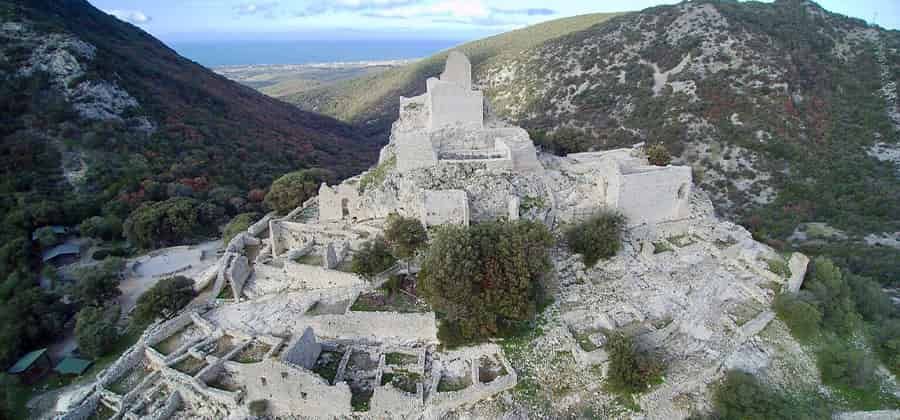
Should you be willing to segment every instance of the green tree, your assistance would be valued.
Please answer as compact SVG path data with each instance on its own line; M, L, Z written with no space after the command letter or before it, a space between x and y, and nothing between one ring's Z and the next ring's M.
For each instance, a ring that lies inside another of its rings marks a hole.
M303 204L308 199L316 195L321 183L326 182L333 179L333 175L328 171L322 169L314 168L289 173L284 175L273 182L264 200L265 204L280 214L286 214Z
M844 272L844 277L849 285L851 290L853 299L855 303L855 307L864 320L872 322L877 322L894 316L896 310L888 295L883 290L879 283L870 278L853 274L848 272Z
M751 374L739 371L728 371L723 382L716 387L713 396L713 409L715 414L712 418L719 420L770 420L793 419L812 420L832 418L831 409L818 398L797 401L790 399L762 384Z
M482 223L468 227L451 225L439 227L424 259L418 285L424 297L433 308L445 317L441 327L456 330L463 341L475 340L498 334L501 327L512 322L531 320L543 298L542 276L551 268L548 253L554 238L543 224L529 221L497 221Z
M246 231L259 217L259 213L243 213L234 217L224 228L222 234L223 243L227 244L236 236L240 233Z
M795 337L803 341L807 341L818 335L820 323L822 318L821 314L815 305L800 299L795 295L791 294L782 294L777 296L774 302L774 308L779 318L786 323Z
M95 266L82 268L77 271L75 276L78 280L71 295L78 304L83 306L90 305L103 307L107 302L121 295L121 291L119 287L121 279L121 273L124 267L124 261L119 258L110 258Z
M653 384L659 381L664 371L664 367L656 355L644 349L640 348L632 338L619 332L609 332L606 347L609 357L609 363L607 383L612 391L627 394L641 393L645 391Z
M831 338L825 343L817 354L817 360L824 384L841 385L861 390L872 389L877 386L877 379L875 375L875 369L878 363L863 350L857 348L836 338Z
M75 332L80 352L92 358L97 358L107 354L118 337L118 333L116 327L120 310L118 305L114 305L108 308L102 308L94 306L86 306L79 311L76 317L76 323Z
M670 164L672 160L671 154L663 143L659 143L648 146L646 149L646 153L650 164L657 166L666 166Z
M193 280L182 276L177 276L161 280L139 297L133 313L132 327L144 327L159 317L166 318L171 317L188 304L196 296Z
M367 276L373 276L386 270L395 264L396 258L392 255L385 239L379 236L375 239L367 242L362 245L361 249L354 253L351 263L351 270L355 273Z
M851 290L839 268L829 259L822 257L817 257L813 262L811 270L807 273L807 277L804 283L804 288L813 294L823 315L823 322L831 329L845 336L853 333L860 324L861 318L855 307Z
M394 256L400 259L406 259L407 261L414 256L427 245L428 238L426 229L419 220L415 218L405 217L393 213L388 216L384 234Z
M625 217L619 213L603 211L586 220L570 227L566 232L566 240L570 249L574 252L583 255L585 265L590 267L596 264L600 259L609 258L615 255L621 247L621 235L625 225Z
M215 212L202 211L203 203L191 198L179 197L160 202L144 204L132 212L124 224L124 229L127 239L134 245L146 249L187 243L200 237L213 235L220 220L210 219L210 216L217 217Z
M95 216L83 220L79 226L79 230L82 236L106 240L115 240L120 238L122 234L122 220L115 216L111 215L103 217Z

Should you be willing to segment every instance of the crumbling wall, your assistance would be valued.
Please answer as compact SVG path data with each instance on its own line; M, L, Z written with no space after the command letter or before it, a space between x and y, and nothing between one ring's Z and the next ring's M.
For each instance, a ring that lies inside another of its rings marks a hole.
M326 269L320 266L312 266L298 263L291 261L285 261L283 270L286 276L293 282L299 282L302 289L315 289L346 288L357 287L365 285L365 281L361 277L356 274Z
M435 317L433 312L422 313L366 312L350 312L340 315L321 315L303 318L302 322L315 330L318 337L325 337L341 339L363 339L371 342L400 343L416 341L427 342L437 342Z
M305 230L307 225L277 220L270 221L270 241L273 257L277 258L288 250L297 249L304 249L315 243L314 235Z
M98 379L98 383L104 388L115 382L133 369L144 359L145 355L146 346L143 342L139 342L118 359L111 365L103 371Z
M77 407L69 409L69 411L63 414L54 417L54 420L86 420L92 417L98 406L101 396L99 392L94 392L80 403Z
M246 256L241 255L232 257L226 270L226 278L230 281L235 301L239 300L245 284L251 275L252 269Z
M469 211L468 198L466 192L462 190L427 190L423 192L422 211L420 218L424 226L434 226L444 224L457 224L468 226L469 222Z

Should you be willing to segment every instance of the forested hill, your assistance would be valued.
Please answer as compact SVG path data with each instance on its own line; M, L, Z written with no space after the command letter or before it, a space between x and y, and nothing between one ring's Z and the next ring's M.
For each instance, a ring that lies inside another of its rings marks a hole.
M59 283L52 291L36 287L41 269L54 271L41 261L41 254L62 241L50 226L81 227L81 235L105 239L110 249L93 254L97 260L108 254L125 255L146 248L189 242L219 236L218 227L237 213L268 211L262 199L274 178L304 168L324 168L341 178L360 172L376 160L378 145L357 134L355 128L331 118L306 112L240 85L182 57L140 29L98 10L83 0L0 0L0 247L0 366L4 367L16 357L58 335L70 309L58 299L66 292ZM127 235L134 248L123 242L122 231L129 221L135 235Z
M507 121L527 127L544 150L562 153L620 147L641 142L664 143L677 157L676 162L693 165L697 184L712 195L718 212L746 226L770 245L838 256L842 265L879 277L884 283L900 281L900 251L894 248L900 227L900 117L897 86L900 81L900 32L869 26L865 22L829 12L811 1L779 0L772 3L725 1L693 1L626 14L552 37L533 46L497 54L474 66L474 78L484 90L493 110ZM346 100L357 96L349 82L343 87L329 87L316 98L300 96L302 106L352 121L377 118L369 112L347 112ZM389 72L372 80L381 81Z

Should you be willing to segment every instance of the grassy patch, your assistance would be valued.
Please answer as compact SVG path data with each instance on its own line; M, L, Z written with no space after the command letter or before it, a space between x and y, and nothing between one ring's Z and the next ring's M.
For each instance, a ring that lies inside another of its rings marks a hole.
M668 242L664 241L656 241L658 242L653 242L652 244L654 248L654 254L658 254L666 252L670 252L674 251L674 249Z
M364 174L360 179L358 187L360 192L363 192L370 188L380 186L389 172L395 168L397 161L396 156L392 156L369 171Z
M396 352L392 352L385 355L385 363L389 365L399 366L411 364L415 363L419 360L417 356L403 353Z
M320 356L312 370L330 383L333 383L342 357L342 353L330 351L323 351Z

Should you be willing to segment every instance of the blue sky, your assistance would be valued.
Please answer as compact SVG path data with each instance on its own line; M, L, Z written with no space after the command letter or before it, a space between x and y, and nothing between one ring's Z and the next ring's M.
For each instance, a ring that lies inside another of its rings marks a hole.
M139 26L165 41L216 40L373 39L427 39L468 40L502 32L551 19L587 13L638 10L660 4L673 4L677 1L626 0L327 0L88 0L95 6ZM823 0L818 3L829 10L871 21L890 29L900 29L900 0Z

